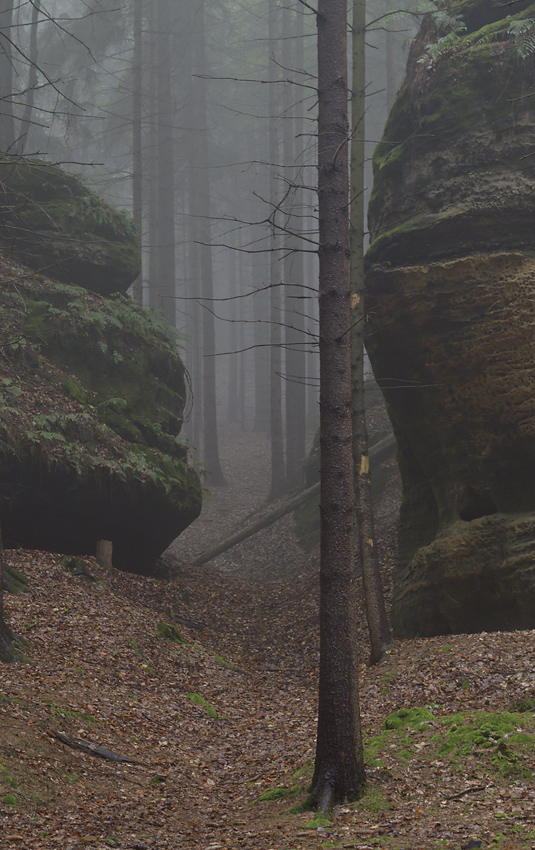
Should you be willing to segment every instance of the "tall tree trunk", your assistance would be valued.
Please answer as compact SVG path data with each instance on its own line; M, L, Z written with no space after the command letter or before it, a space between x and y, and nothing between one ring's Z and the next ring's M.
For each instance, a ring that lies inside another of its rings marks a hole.
M142 146L142 73L143 65L142 46L143 0L134 0L134 20L133 37L134 41L133 60L132 135L133 154L132 159L132 181L133 215L141 248L143 222L142 199L143 167ZM143 275L141 269L140 273L134 282L132 292L134 300L142 307L143 301Z
M386 23L386 116L387 118L393 105L397 92L398 85L397 76L397 58L396 53L397 43L396 34L392 27L391 19L387 18ZM392 1L388 0L387 5L387 12L392 10Z
M351 259L351 361L353 450L355 509L369 633L371 648L370 663L377 663L391 640L383 593L374 526L374 522L364 396L364 347L363 343L364 311L364 228L365 108L365 26L366 0L354 0L352 33L353 47L351 172L351 216L350 237Z
M255 410L254 430L260 433L269 434L270 430L270 326L268 321L270 306L270 293L267 286L269 278L269 264L261 252L252 254L253 284L255 291L253 296L254 324L254 334Z
M300 89L293 96L296 102L292 103L292 88L288 81L285 86L284 131L284 161L286 177L293 185L291 190L287 221L290 232L286 244L284 271L285 313L285 334L286 466L286 486L289 493L301 486L303 479L303 463L305 456L306 418L306 373L304 323L304 282L303 259L298 232L302 226L302 191L296 187L303 182L300 178L300 170L303 160L303 127ZM293 14L288 7L285 12L286 22L283 26L283 32L294 35L293 42L287 36L284 41L282 66L288 74L303 66L303 17L300 10Z
M158 308L159 264L160 257L159 246L160 242L159 225L159 185L158 176L159 170L158 161L160 148L159 140L158 79L158 39L157 35L158 29L157 5L160 0L149 0L149 14L150 20L149 33L150 47L148 107L147 111L150 129L147 156L148 161L143 169L149 179L148 228L149 243L148 248L148 303L151 308Z
M320 656L318 730L312 792L319 810L327 814L334 803L356 799L361 792L365 778L359 711L355 565L353 555L353 498L351 408L350 345L348 329L350 322L350 286L348 205L347 0L318 0L318 175L320 290L320 381L321 512L320 619Z
M13 92L12 47L11 42L12 34L13 0L0 0L0 152L13 152L15 137L12 96Z
M240 322L238 335L240 354L238 380L238 400L239 420L242 431L246 432L246 390L247 360L248 352L245 351L246 345L246 335L247 299L244 297L245 293L245 284L244 255L239 252L238 259L238 269L239 291L242 297L240 298L238 312Z
M215 329L213 310L213 273L211 239L211 194L208 143L207 100L206 94L208 66L206 58L204 0L197 5L194 21L197 83L194 87L195 92L197 144L196 188L199 200L200 268L202 283L203 378L203 459L211 485L225 486L226 482L220 464L218 438L216 388Z
M270 239L270 354L271 361L270 376L270 424L271 446L271 482L269 500L277 499L285 490L285 478L282 407L281 371L282 367L281 346L282 340L281 325L282 319L279 239L276 227L278 215L276 211L277 199L277 188L276 171L278 156L277 86L278 74L276 59L277 31L277 0L268 0L268 45L269 49L268 72L269 87L268 102L269 126L269 163L270 173L269 198L272 220Z
M231 247L228 253L229 283L228 332L228 352L237 352L238 346L238 325L236 313L237 301L237 276L236 251ZM228 385L227 408L227 420L232 423L238 423L238 353L229 353L228 358Z
M174 102L171 90L170 9L169 0L158 0L157 27L158 62L157 79L158 124L158 146L157 169L158 193L158 221L159 255L157 288L158 288L158 305L170 325L176 328L175 234L174 151L173 140L174 118Z
M32 8L32 12L30 28L30 41L28 54L30 63L26 101L23 114L21 120L21 125L19 145L19 150L22 155L28 145L28 140L30 132L35 93L37 82L37 68L38 54L37 37L38 23L41 6L41 0L34 0Z

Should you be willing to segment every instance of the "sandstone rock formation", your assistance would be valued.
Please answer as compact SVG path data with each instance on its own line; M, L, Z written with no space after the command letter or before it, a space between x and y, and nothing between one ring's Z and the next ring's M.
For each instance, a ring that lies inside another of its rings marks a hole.
M140 271L140 254L133 221L127 213L114 209L89 190L75 177L44 161L4 155L0 157L0 201L2 212L0 223L0 246L6 253L34 269L56 280L77 285L103 295L119 292L125 293Z
M187 447L179 441L186 395L185 372L169 330L152 314L122 295L106 299L78 287L52 282L0 257L0 520L6 547L36 548L76 555L93 554L100 539L113 541L113 566L135 572L150 572L161 553L200 512L202 490L197 476L188 464Z
M367 346L378 382L384 390L398 444L404 494L400 517L399 562L395 577L393 624L396 634L405 636L535 627L535 229L535 57L522 47L520 29L535 35L535 4L522 1L511 6L478 0L450 3L450 15L463 19L467 29L430 51L426 48L442 37L431 18L425 20L411 51L407 75L374 158L375 180L370 210L371 245L367 259Z

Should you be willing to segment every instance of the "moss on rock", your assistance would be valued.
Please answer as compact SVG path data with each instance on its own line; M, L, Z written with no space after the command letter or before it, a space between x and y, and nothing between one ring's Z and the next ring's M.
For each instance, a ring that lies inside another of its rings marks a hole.
M0 245L11 255L32 268L60 281L72 283L103 295L126 291L140 272L140 256L138 239L133 221L127 213L113 208L85 187L78 178L65 172L60 168L39 160L2 155L0 159L0 201L2 205L2 218L0 228Z
M200 512L201 494L199 479L188 464L187 447L179 439L186 397L185 370L177 352L177 343L161 321L123 296L105 299L80 289L26 274L2 258L1 263L0 311L5 342L0 367L0 514L6 546L45 549L75 555L93 554L100 539L113 541L113 565L123 569L148 572L165 549Z

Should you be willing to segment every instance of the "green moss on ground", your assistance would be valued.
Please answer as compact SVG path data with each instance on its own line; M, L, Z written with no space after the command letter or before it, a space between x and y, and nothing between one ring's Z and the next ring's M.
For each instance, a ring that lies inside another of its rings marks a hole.
M219 717L217 711L213 705L212 705L200 695L193 692L188 692L186 695L187 697L192 703L200 705L204 707L208 716L213 719L218 719Z

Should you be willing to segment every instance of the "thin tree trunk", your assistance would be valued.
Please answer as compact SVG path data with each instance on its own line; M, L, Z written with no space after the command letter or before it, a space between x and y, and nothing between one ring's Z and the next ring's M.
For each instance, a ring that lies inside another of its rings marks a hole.
M148 212L149 224L148 228L149 238L148 303L151 308L158 308L159 262L160 258L159 247L160 242L159 225L159 201L158 160L160 148L159 141L159 121L157 92L158 88L158 43L157 32L158 28L157 11L158 0L149 0L150 24L150 48L148 114L150 124L148 158L148 165L143 169L149 180L149 205Z
M277 0L268 0L268 35L269 57L268 65L269 93L268 97L269 127L269 161L270 175L269 198L272 220L270 239L270 354L271 361L270 376L270 425L271 447L271 482L269 500L277 499L285 490L285 478L282 407L281 370L282 366L281 347L282 339L281 326L282 316L281 303L279 238L276 229L277 214L276 210L277 198L276 165L278 158L278 132L276 82L278 75L276 60Z
M21 120L21 125L19 147L20 153L23 154L28 144L28 140L30 132L35 93L37 82L37 68L38 54L37 39L38 21L41 8L41 0L34 0L32 8L32 14L30 28L30 40L28 53L30 65L25 107Z
M350 353L349 327L350 323L350 291L348 207L347 0L318 0L318 176L320 288L320 381L321 509L320 648L318 727L312 794L320 811L327 814L335 803L358 798L365 780L359 709L356 601L356 574L353 553L353 504Z
M370 664L378 663L391 639L383 593L375 534L364 398L364 350L363 339L364 317L364 238L365 86L365 23L366 0L354 0L353 13L353 69L352 92L351 193L351 220L350 235L351 257L351 357L353 454L355 509L369 633L371 647Z
M396 96L398 85L397 80L396 33L391 28L392 25L387 18L386 25L386 110L387 118L393 105ZM387 11L392 11L392 4L389 0L387 3Z
M305 456L306 428L306 371L304 325L304 281L303 258L298 232L301 227L303 209L302 191L296 187L303 182L300 178L300 167L303 161L303 125L301 104L292 103L291 85L287 82L284 114L285 128L284 137L286 176L293 184L290 197L288 224L291 234L288 238L284 269L285 313L285 350L286 446L286 491L291 492L301 486L303 479L303 463ZM286 13L286 25L282 26L285 33L293 33L293 43L287 36L284 41L282 67L298 69L303 66L303 18L300 10L292 14L289 8ZM299 101L302 95L299 88L292 96Z
M199 76L195 99L197 119L196 123L197 137L197 155L196 184L199 200L200 263L203 302L202 319L203 345L203 459L207 472L209 482L216 486L225 486L226 482L220 463L218 437L216 387L215 328L213 310L213 274L211 240L211 201L210 170L209 166L206 85L206 75L208 71L206 56L204 9L204 0L197 5L194 24L195 26L196 72Z
M238 323L235 321L236 317L237 275L236 260L236 251L231 247L228 255L229 277L229 300L228 344L228 352L236 352L238 347ZM227 420L232 423L238 423L238 353L233 353L228 355L228 386L227 409Z
M240 252L238 256L239 282L239 292L241 296L239 303L238 313L240 320L238 337L240 353L238 380L238 398L239 420L242 431L246 432L246 387L247 365L247 354L244 350L246 347L245 320L247 317L247 300L244 296L245 290L244 255Z
M253 283L255 290L253 297L254 323L254 338L255 410L254 431L261 433L270 434L270 394L269 390L270 372L270 327L269 323L270 295L267 285L269 278L269 267L263 254L258 252L252 255Z
M158 305L170 325L176 328L175 234L174 149L173 145L174 105L171 88L170 11L169 0L158 0L157 31L158 59L157 84L158 118L158 156L157 161L159 262L157 287L158 291Z
M134 0L134 30L133 34L134 42L133 69L132 134L133 153L132 160L132 181L133 215L141 248L143 220L142 209L143 160L142 153L142 60L142 36L143 0ZM134 282L132 292L134 300L142 307L143 301L143 275L141 269L140 273Z
M11 42L12 33L13 0L0 0L0 152L13 152L15 137L12 96L13 92L12 47Z

